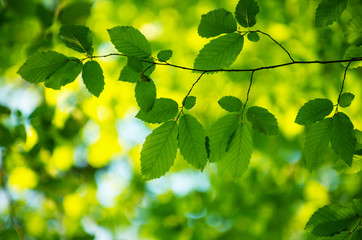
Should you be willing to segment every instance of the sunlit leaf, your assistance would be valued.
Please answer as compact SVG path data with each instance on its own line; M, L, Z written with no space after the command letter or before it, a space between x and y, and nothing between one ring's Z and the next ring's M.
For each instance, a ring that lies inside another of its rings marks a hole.
M151 110L155 102L156 96L156 88L154 83L151 79L150 81L138 81L135 88L135 95L137 103L141 110L147 112Z
M249 122L251 122L254 129L266 135L276 135L280 132L279 131L277 120L274 115L270 113L267 109L261 107L253 106L248 109L248 110L246 115Z
M311 100L303 105L299 110L299 111L295 120L295 123L302 125L308 125L318 121L322 119L331 113L333 109L333 103L328 99L316 98L318 99Z
M362 54L362 46L357 47L355 46L351 46L346 49L346 50L343 58L346 59L361 58ZM349 67L351 69L355 68L362 67L362 61L354 61L353 63L352 61ZM349 63L345 63L346 66Z
M224 109L229 112L237 112L241 111L241 110L243 106L241 100L236 97L232 96L223 96L218 102L219 105Z
M239 24L245 28L253 27L256 23L256 16L259 12L259 7L256 1L254 0L239 0L235 10L235 17Z
M251 32L249 33L248 33L247 37L250 41L254 42L258 42L260 39L260 38L257 32Z
M70 58L66 65L61 68L58 70L53 74L44 82L45 86L51 88L55 89L59 89L63 86L67 85L69 83L73 82L78 76L81 73L83 65L82 62L75 58Z
M345 9L347 5L348 0L323 0L318 6L315 17L315 23L317 27L321 27L330 25L339 18Z
M211 11L206 14L201 15L201 21L198 27L198 32L201 37L209 38L210 37L214 37L219 35L223 33L231 33L236 31L237 27L235 19L232 14L232 13L224 9L218 9Z
M183 101L184 108L189 110L189 109L193 108L196 103L196 97L194 96L187 96Z
M88 53L90 56L93 52L92 43L92 37L91 32L88 27L80 25L62 25L59 32L59 36L62 41L70 48L81 53Z
M105 83L104 80L103 71L101 67L98 62L92 60L87 62L83 65L83 69L82 74L83 81L89 92L93 94L94 96L99 97L100 93L103 91Z
M178 110L178 104L174 100L166 98L160 98L155 100L153 107L150 111L146 112L142 110L141 110L137 113L136 117L145 122L152 123L160 123L165 122L173 117L177 114Z
M343 93L340 97L339 101L339 105L344 108L350 106L355 96L353 95L355 94L349 93Z
M164 50L160 51L157 55L157 59L158 57L159 61L164 62L168 61L172 56L173 53L172 50Z

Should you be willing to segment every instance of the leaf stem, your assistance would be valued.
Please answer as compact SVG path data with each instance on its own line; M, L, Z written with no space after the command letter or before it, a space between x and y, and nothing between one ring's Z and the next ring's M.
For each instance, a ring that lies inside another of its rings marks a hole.
M336 113L338 112L338 108L340 101L341 96L343 91L345 82L348 69L352 62L353 61L349 61L349 63L347 65L345 69L343 78L341 88L338 96L336 109Z
M243 106L242 112L238 115L242 116L246 108L247 102L248 102L251 89L252 86L254 73L256 71L252 71L251 73L249 85L246 98L245 102Z

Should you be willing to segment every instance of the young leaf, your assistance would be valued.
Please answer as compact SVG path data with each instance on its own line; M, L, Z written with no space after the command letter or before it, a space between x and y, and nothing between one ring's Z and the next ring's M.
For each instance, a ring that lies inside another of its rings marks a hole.
M83 81L89 92L93 94L94 96L99 97L100 93L103 91L105 83L102 69L98 62L92 60L87 62L83 65L83 69L82 74Z
M266 135L277 135L279 131L278 126L277 120L274 115L270 113L267 109L260 107L254 106L249 108L246 114L248 121L252 124L253 128L254 129Z
M176 121L170 121L163 124L157 128L153 130L151 134L147 136L141 152L141 170L144 177L147 180L158 178L162 176L170 169L173 164L176 157L177 149L177 141L178 129Z
M211 11L206 14L201 15L201 21L198 27L198 32L201 37L209 38L210 37L214 37L219 35L223 33L231 33L236 31L237 30L237 26L236 21L231 12L228 11L224 9L218 9Z
M196 97L194 96L190 96L186 97L183 101L184 108L188 110L192 108L193 108L194 104L195 106L196 101Z
M353 128L354 128L352 123L348 117L348 116L341 112L338 112L333 118L332 123L330 140L332 148L337 155L351 167L352 162L352 158L356 147L356 138L354 134Z
M197 120L197 119L190 115L186 114L180 118L179 125L179 145L180 151L186 161L196 168L202 170L205 166L207 162L207 154L205 140L206 136L203 127Z
M166 98L160 98L155 100L153 107L150 111L146 112L142 110L140 110L136 116L136 117L145 122L152 123L161 123L166 121L170 119L176 115L178 111L178 104L174 100Z
M227 167L233 175L234 179L238 179L247 169L249 165L251 157L253 147L252 138L245 124L238 124L238 125L233 136L225 158L223 162Z
M235 10L235 17L239 24L245 28L253 27L256 23L256 16L259 12L259 7L256 1L254 0L239 0Z
M362 45L362 17L360 16L353 18L347 28L346 35L347 42L352 45L358 46Z
M81 53L87 53L91 56L93 52L92 43L92 37L91 32L88 27L80 25L62 25L60 29L59 34L60 39L64 42L66 46L72 49Z
M75 58L70 58L71 61L68 61L65 66L64 66L58 70L47 79L44 83L46 87L54 89L59 89L63 86L67 85L69 83L73 82L78 76L81 73L83 65L82 62Z
M241 51L243 47L243 43L244 41L243 36L237 33L230 33L217 38L212 40L207 44L203 48L195 59L194 66L195 69L210 70L215 70L228 67L234 62Z
M17 73L25 80L32 83L36 83L43 82L51 76L51 75L64 66L65 66L68 61L68 58L62 54L54 51L49 51L45 52L38 52L30 56L26 61L20 68Z
M254 42L258 42L260 39L260 38L257 32L251 32L249 33L248 33L247 37L250 41Z
M142 111L147 112L151 110L155 102L156 96L156 88L154 83L151 79L149 82L138 81L135 88L135 95L138 105Z
M362 56L362 46L357 47L355 46L351 46L346 49L343 59L350 59L357 58ZM352 62L349 67L351 69L355 68L362 67L362 61L354 61L356 62ZM346 66L349 63L345 63Z
M331 118L326 118L319 122L311 126L311 127L307 135L305 142L305 155L306 165L308 169L312 170L318 163L323 156L328 146L329 142L330 129L332 120Z
M343 107L344 108L350 106L355 96L354 94L347 92L348 93L343 93L340 97L339 102L339 106Z
M145 58L149 57L152 53L151 46L143 34L138 30L130 26L118 26L111 29L107 29L112 43L118 51L125 54L129 56L134 56L140 58Z
M294 122L300 125L308 125L318 121L322 119L331 113L333 109L333 103L328 99L317 98L317 99L312 100L304 104L300 109Z
M332 236L343 231L345 229L351 226L355 222L356 218L354 211L350 208L337 205L327 205L317 210L311 217L305 227L305 229L310 231L313 235L322 237L323 236Z
M157 55L158 60L162 62L166 62L167 61L171 58L173 53L172 50L164 50L160 51Z
M241 111L241 110L243 106L241 100L236 97L232 96L223 96L218 102L219 105L224 109L229 112L237 112Z
M347 5L348 0L323 0L318 6L315 17L315 23L317 27L321 27L330 25L339 18L345 9Z
M222 160L225 156L226 151L229 140L235 129L240 121L240 117L236 114L231 114L222 117L215 122L211 127L209 134L210 156L209 158L210 162L216 162Z

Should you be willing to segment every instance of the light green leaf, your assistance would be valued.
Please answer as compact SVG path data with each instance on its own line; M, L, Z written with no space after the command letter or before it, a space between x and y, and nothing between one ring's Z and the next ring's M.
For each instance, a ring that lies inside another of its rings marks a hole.
M279 131L277 120L274 115L270 113L267 109L260 107L254 106L249 108L246 114L248 121L252 124L253 128L254 129L266 135L276 135L280 132Z
M305 142L305 156L306 164L307 168L311 170L316 167L318 163L321 159L327 148L329 143L330 128L331 126L332 120L331 118L327 118L311 126L307 135Z
M311 100L303 105L300 109L295 120L295 123L302 125L308 125L318 121L322 119L331 113L333 109L333 103L328 99L316 98L318 99Z
M225 156L226 151L228 143L237 125L240 121L240 117L236 114L230 114L225 116L224 116L217 120L211 127L209 134L210 155L209 160L211 162L216 162L222 160Z
M63 24L84 24L90 15L92 6L93 4L92 2L84 1L73 1L75 2L71 2L67 5L64 8L60 9L58 17L59 21Z
M243 106L241 100L236 97L232 96L223 96L218 102L219 105L224 109L229 112L237 112L241 111L241 110Z
M362 18L361 16L357 16L352 19L347 28L346 35L347 42L352 45L358 46L362 45Z
M250 41L254 42L258 42L260 39L260 38L257 32L251 32L249 33L248 33L247 37Z
M235 10L235 17L239 24L245 28L253 27L256 23L256 16L259 12L259 7L256 1L254 0L239 0Z
M68 61L68 58L62 54L54 51L49 51L45 52L38 52L28 57L26 61L20 68L17 73L25 80L32 83L36 83L43 82L51 76L51 75L64 66L65 66Z
M142 82L144 81L138 81L135 88L135 95L137 103L141 110L147 112L151 110L155 102L156 96L156 88L154 83L151 79L148 83L148 81Z
M233 136L225 158L222 163L227 167L235 179L237 179L242 176L242 175L247 169L249 165L251 157L253 147L252 138L245 124L238 124Z
M214 37L219 35L223 33L231 33L236 31L237 30L237 26L236 21L231 12L228 11L224 9L216 9L212 11L211 11L206 14L201 15L201 21L198 27L198 32L201 37L209 38L210 37Z
M156 99L152 109L150 111L146 112L142 110L140 110L136 116L136 117L145 122L152 123L161 123L166 121L170 119L176 115L178 111L178 104L174 100L166 98L158 98L160 99Z
M171 58L173 53L172 50L164 50L160 51L157 55L158 60L162 62L166 62L167 61Z
M339 106L343 107L344 108L350 106L355 96L354 94L347 92L348 93L343 93L340 97L339 102Z
M69 83L73 82L78 76L81 73L83 65L82 62L75 58L70 58L70 61L67 62L65 66L64 66L58 70L47 79L44 83L46 87L55 89L59 89L63 86L67 85Z
M347 5L348 0L323 0L319 5L316 11L315 19L315 23L317 27L321 27L330 25L339 18L345 9Z
M105 83L102 69L98 62L92 60L87 62L83 65L83 69L82 74L83 81L89 92L93 94L94 96L99 97L100 93L103 91Z
M207 44L203 48L195 59L194 66L195 69L208 70L215 70L229 67L236 59L243 47L243 36L237 33L230 33L217 38L212 40Z
M193 108L196 103L196 97L194 96L187 96L183 101L184 108L188 110L192 108Z
M341 112L338 112L333 118L332 123L330 140L332 148L337 155L350 166L352 165L352 157L355 151L356 145L356 139L355 135L353 131L353 125L348 116Z
M88 27L80 25L62 25L60 29L59 34L60 39L64 42L66 46L72 49L81 53L87 53L91 56L93 52L92 43L92 37L91 32Z
M151 46L143 34L138 30L130 26L118 26L111 29L108 29L108 31L111 41L115 47L118 51L125 54L129 56L134 56L140 58L145 58L149 57L152 53Z
M202 170L205 166L207 162L207 154L205 141L206 135L202 125L197 121L197 119L190 115L186 114L180 118L179 125L179 145L180 151L186 161L196 168Z
M351 46L346 49L346 50L343 58L347 60L350 59L357 58L361 58L362 54L362 46L357 47L355 46ZM362 61L354 61L353 63L352 61L349 67L351 69L355 68L362 67ZM344 63L345 67L348 63Z
M163 124L157 128L153 130L151 134L147 136L141 152L141 170L143 175L146 180L149 180L161 177L170 169L173 164L176 157L177 149L177 141L178 129L176 121L170 121Z
M327 205L317 210L311 217L306 225L305 229L310 231L313 235L318 236L332 236L339 233L350 226L355 222L356 218L354 211L351 208L338 205Z

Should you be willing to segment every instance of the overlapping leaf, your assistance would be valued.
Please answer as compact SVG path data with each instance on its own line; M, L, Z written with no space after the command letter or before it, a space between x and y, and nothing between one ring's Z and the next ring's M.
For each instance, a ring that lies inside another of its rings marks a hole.
M70 48L81 53L87 53L91 56L93 52L92 43L92 37L91 32L88 27L80 25L62 25L59 32L59 36L62 41Z
M214 37L219 35L223 33L231 33L236 31L237 29L237 25L235 19L232 14L232 13L224 9L218 9L211 11L206 14L201 15L201 21L198 27L198 32L201 37L209 38L210 37Z
M241 111L241 110L243 106L241 100L233 96L223 96L218 102L219 105L224 109L229 112L236 112Z
M306 125L311 124L318 121L322 119L331 113L333 109L333 103L328 99L317 98L317 99L312 100L304 104L300 109L295 120L296 123L302 125Z
M156 96L156 88L154 83L151 79L150 81L138 81L135 88L135 95L137 103L141 110L147 112L151 110L155 102Z
M359 16L352 19L348 27L347 28L346 34L346 38L349 44L353 45L358 46L362 45L362 17L360 16Z
M349 93L343 93L340 97L339 102L339 106L343 107L344 108L350 106L355 96L353 95L355 94Z
M260 107L254 106L249 108L246 115L249 122L251 122L254 129L266 135L274 135L278 134L279 130L277 120L274 115L270 113L267 109Z
M103 91L105 83L102 69L98 62L92 60L87 62L83 65L83 69L82 74L83 81L89 92L93 94L94 96L99 97L100 93Z
M319 5L316 11L315 19L315 23L317 27L321 27L330 25L339 18L345 9L347 5L348 0L323 0Z
M247 37L250 41L254 42L258 42L260 39L260 38L257 32L251 32L249 33L248 33Z
M127 65L123 68L121 72L118 80L120 81L129 82L135 83L136 82L140 79L142 71L144 76L148 76L154 71L155 67L155 66L152 59L151 58L147 58L142 61L138 58L134 57L130 56L132 57L128 57Z
M160 98L155 100L153 107L150 111L146 112L142 110L140 110L136 116L136 117L145 122L152 123L162 123L170 119L176 115L178 111L178 104L174 100L166 98Z
M188 96L183 100L183 104L186 110L187 108L188 110L192 108L193 108L196 103L196 97L194 96Z
M256 23L256 16L259 12L259 7L256 1L254 0L239 0L235 10L235 15L236 19L240 25L246 28L253 27Z
M58 70L53 74L44 82L45 86L51 88L55 89L59 89L63 86L74 81L81 72L82 70L83 64L78 59L74 58L69 60L71 60L72 61L68 61L65 66L64 66Z

